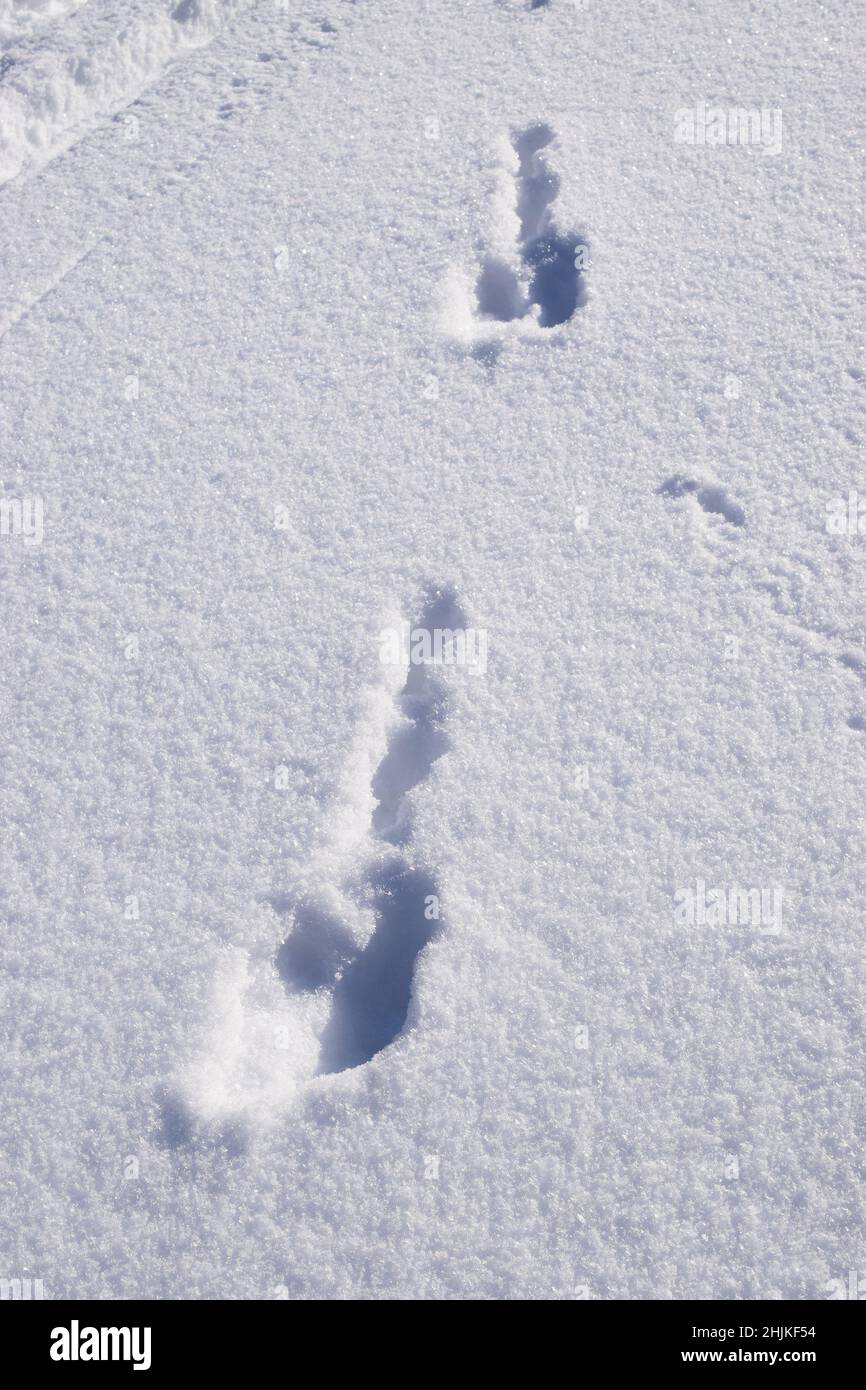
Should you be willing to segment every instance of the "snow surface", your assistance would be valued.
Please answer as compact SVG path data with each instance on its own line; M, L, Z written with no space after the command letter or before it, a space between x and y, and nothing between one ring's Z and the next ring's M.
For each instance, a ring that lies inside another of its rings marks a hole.
M0 0L0 47L10 47L14 41L44 29L81 7L88 0Z
M103 118L125 106L160 75L171 60L186 49L209 42L227 16L245 7L249 0L178 0L173 6L159 0L108 0L103 4L92 4L65 26L52 30L47 43L39 43L24 51L7 53L0 98L0 182L59 152ZM134 124L127 118L127 132L133 139L138 132ZM50 8L42 11L46 18L56 12ZM66 11L80 8L66 5Z
M290 3L3 4L0 362L3 480L3 1021L2 1276L42 1279L49 1298L819 1298L866 1263L863 1186L865 537L827 530L827 502L864 488L862 25L855 5L487 0L294 0ZM674 140L676 113L699 105L781 111L781 142L699 145ZM676 905L695 883L783 892L781 921L688 926ZM484 634L483 663L383 661L382 634L408 625Z

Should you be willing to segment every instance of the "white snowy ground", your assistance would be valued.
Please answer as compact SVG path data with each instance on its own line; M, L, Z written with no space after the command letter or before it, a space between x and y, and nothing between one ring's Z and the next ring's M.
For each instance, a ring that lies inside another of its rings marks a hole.
M864 1232L865 536L828 533L826 503L865 486L862 21L853 3L521 0L3 3L0 159L3 665L2 1276L43 1279L47 1297L825 1298L866 1261ZM560 327L479 317L478 276L521 294L518 140L547 139L538 174L558 232L589 252L585 300ZM405 669L380 661L380 630L441 613L487 635L487 669L420 667L424 699L398 723ZM408 1022L392 1045L352 1067L351 1010L377 1008L340 985L378 941L380 984L415 966ZM701 104L781 111L781 147L677 143L674 113ZM684 926L676 907L694 884L784 891L780 923ZM410 888L439 896L442 916L418 957L387 913ZM382 837L387 798L407 833ZM448 750L424 760L424 731Z

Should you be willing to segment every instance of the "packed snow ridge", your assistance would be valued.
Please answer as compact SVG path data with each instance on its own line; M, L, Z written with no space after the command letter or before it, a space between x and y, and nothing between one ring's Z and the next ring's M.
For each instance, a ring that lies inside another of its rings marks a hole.
M160 0L92 0L83 6L43 9L46 22L53 13L68 16L19 44L6 42L0 70L0 184L61 152L104 119L125 107L158 78L170 62L184 52L210 42L228 19L248 6L251 0L179 0L171 6ZM4 37L17 32L5 21L0 29Z

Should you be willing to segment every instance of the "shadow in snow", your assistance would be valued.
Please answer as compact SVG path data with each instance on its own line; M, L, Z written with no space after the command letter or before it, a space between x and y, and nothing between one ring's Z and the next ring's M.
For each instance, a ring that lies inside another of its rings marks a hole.
M374 836L391 844L404 846L411 837L412 826L406 794L428 775L434 761L447 751L449 743L444 730L445 691L433 667L423 662L410 661L407 678L399 699L399 707L404 719L391 736L386 753L373 778L372 790L377 802L371 822ZM414 634L447 634L464 627L464 619L451 593L442 593L430 598L420 621L410 635L410 655Z
M674 475L666 480L658 489L659 494L677 499L687 495L694 495L699 504L706 513L720 515L733 526L740 527L745 525L746 518L743 508L729 498L722 488L715 485L704 485L700 481L680 475Z
M398 1037L406 1021L416 960L439 924L425 916L429 901L436 901L436 885L428 873L408 867L399 856L386 862L372 878L377 927L365 950L349 963L334 988L332 1014L322 1039L320 1073L336 1073L364 1064Z
M302 906L296 910L294 929L277 952L276 965L281 978L291 993L309 992L332 985L340 972L357 953L351 934L338 919L313 906Z
M479 312L502 322L508 322L524 316L527 311L527 301L513 270L500 260L488 258L485 262L477 283L476 290Z

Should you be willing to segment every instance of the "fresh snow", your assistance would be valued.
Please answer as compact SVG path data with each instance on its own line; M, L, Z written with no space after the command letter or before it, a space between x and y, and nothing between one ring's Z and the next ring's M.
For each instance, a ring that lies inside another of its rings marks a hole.
M0 330L3 596L2 1163L5 1225L0 1277L41 1280L48 1298L822 1299L866 1266L862 1190L866 664L864 437L862 21L854 5L490 0L118 0L16 5L0 2Z

